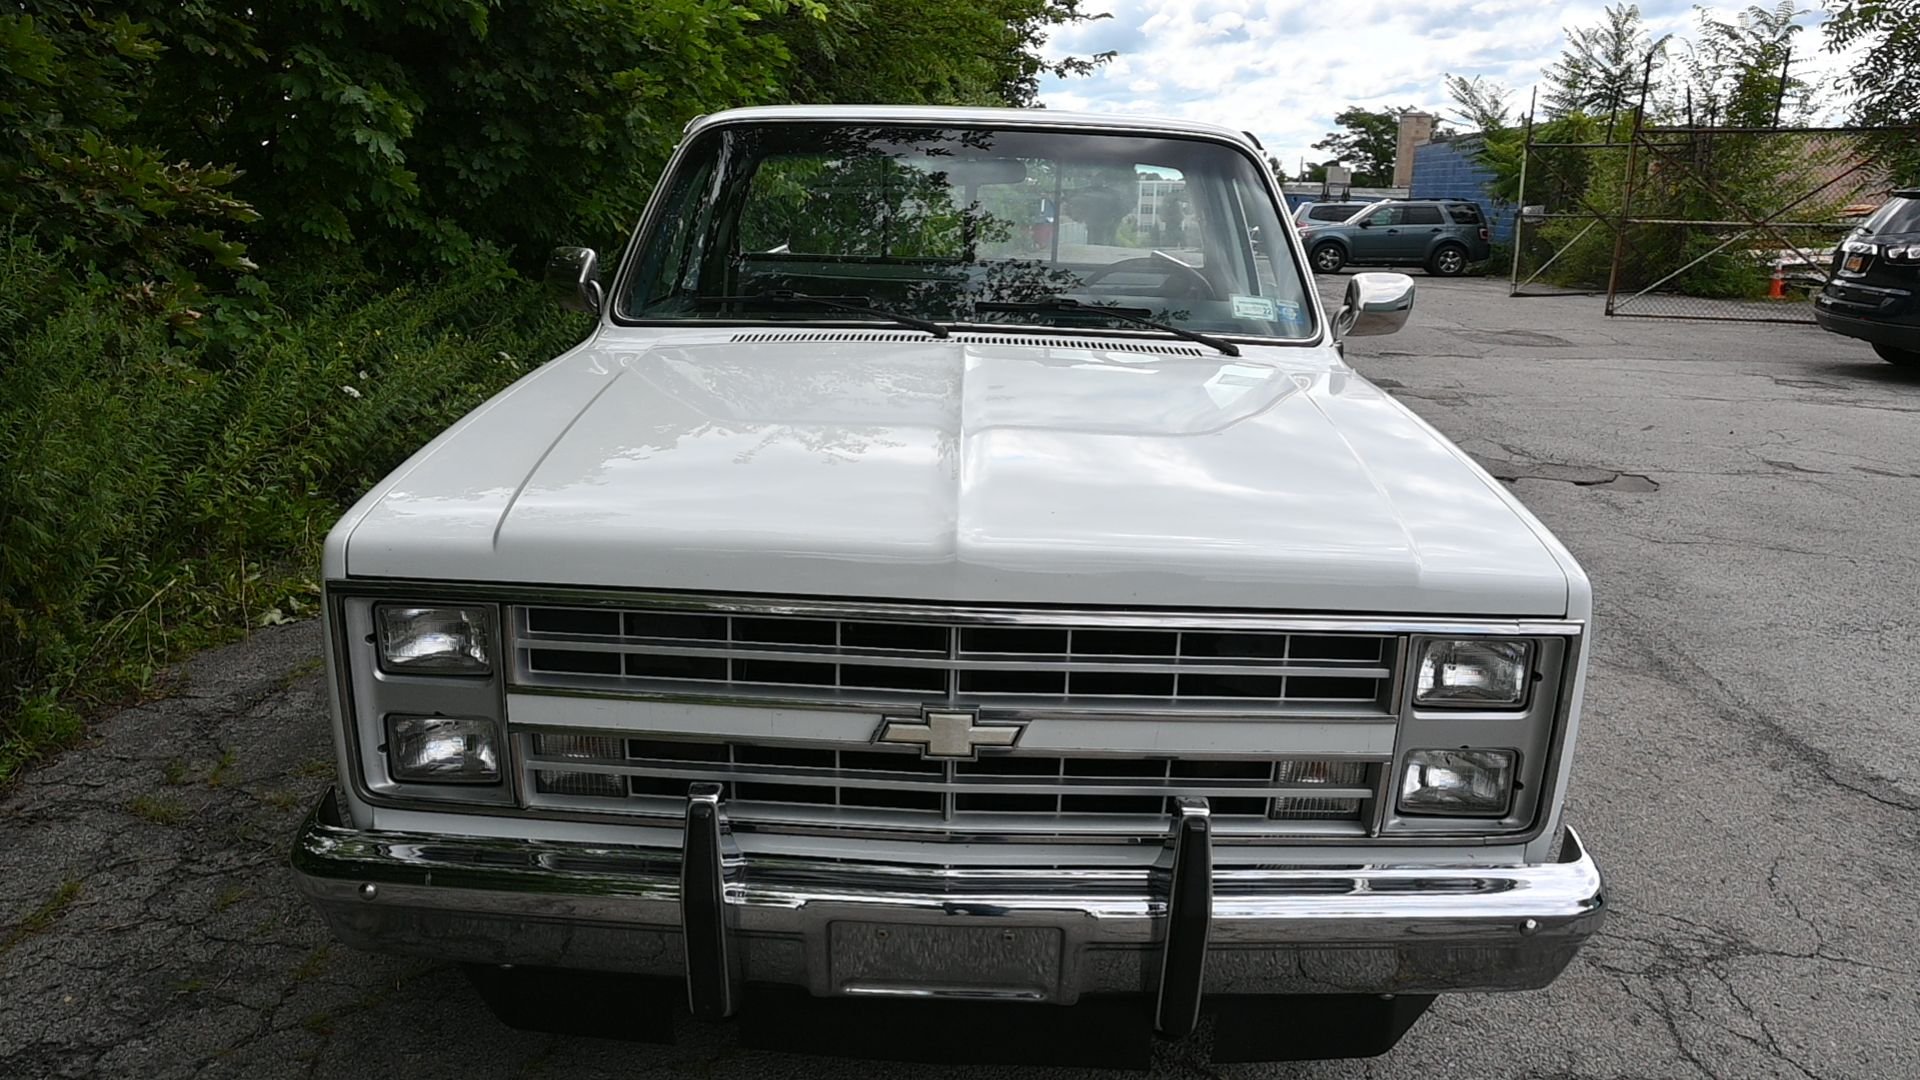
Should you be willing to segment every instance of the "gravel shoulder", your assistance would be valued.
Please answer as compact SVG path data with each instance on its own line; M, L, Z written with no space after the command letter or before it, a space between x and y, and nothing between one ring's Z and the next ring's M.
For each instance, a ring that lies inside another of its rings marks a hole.
M1598 633L1569 815L1609 874L1612 921L1554 988L1529 995L1443 997L1393 1054L1372 1061L1213 1068L1174 1051L1155 1066L1164 1077L1911 1077L1920 1012L1920 738L1911 703L1919 682L1920 379L1900 375L1855 343L1796 326L1682 324L1603 318L1593 297L1508 299L1500 282L1420 279L1416 315L1401 335L1354 341L1352 361L1499 474L1574 551L1595 581ZM265 630L182 665L172 695L108 717L88 743L28 773L0 797L0 1077L532 1076L868 1077L907 1069L744 1050L730 1030L679 1022L679 1043L665 1047L523 1033L496 1024L456 969L336 947L292 889L284 863L290 835L332 774L314 623ZM913 1071L954 1077L1107 1075L1083 1072L954 1068ZM1335 299L1346 278L1321 283Z

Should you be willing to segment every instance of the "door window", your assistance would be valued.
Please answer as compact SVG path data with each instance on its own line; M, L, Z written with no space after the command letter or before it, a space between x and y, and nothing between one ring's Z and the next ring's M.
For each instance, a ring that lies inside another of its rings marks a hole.
M1409 206L1404 208L1404 216L1401 223L1408 225L1435 225L1442 224L1442 218L1438 207L1432 206Z

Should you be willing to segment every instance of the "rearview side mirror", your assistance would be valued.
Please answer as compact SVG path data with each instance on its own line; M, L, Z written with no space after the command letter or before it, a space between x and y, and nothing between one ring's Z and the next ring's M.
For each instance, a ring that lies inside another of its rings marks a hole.
M579 247L558 247L553 250L546 268L545 279L547 286L561 305L569 310L598 314L605 298L598 277L597 253L592 249Z
M1404 325L1412 309L1415 293L1415 283L1411 277L1397 273L1357 273L1350 279L1343 303L1333 320L1336 341L1353 336L1373 336L1395 333Z

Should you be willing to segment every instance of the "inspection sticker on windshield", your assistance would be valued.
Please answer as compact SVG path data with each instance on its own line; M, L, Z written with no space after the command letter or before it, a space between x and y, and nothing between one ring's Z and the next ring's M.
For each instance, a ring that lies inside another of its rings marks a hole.
M1230 296L1233 317L1237 319L1252 319L1272 322L1276 320L1276 306L1273 300L1265 297L1234 294Z

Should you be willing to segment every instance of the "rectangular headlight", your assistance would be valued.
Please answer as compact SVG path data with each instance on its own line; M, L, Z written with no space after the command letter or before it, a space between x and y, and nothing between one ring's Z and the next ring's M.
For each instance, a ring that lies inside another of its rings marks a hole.
M1531 643L1524 640L1481 639L1446 639L1424 641L1416 667L1415 705L1469 708L1515 708L1524 702L1530 671Z
M375 612L381 667L389 672L483 675L490 671L491 610L481 607L380 605Z
M492 719L465 717L393 716L388 718L388 742L389 772L395 780L411 782L446 783L494 783L500 779L497 726Z
M1515 754L1504 750L1414 750L1407 753L1398 802L1400 813L1497 818L1505 813L1509 804L1514 773Z

